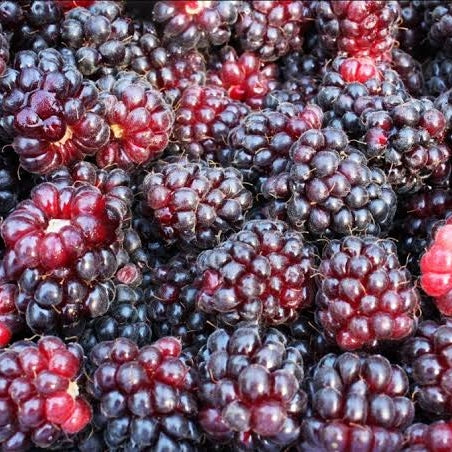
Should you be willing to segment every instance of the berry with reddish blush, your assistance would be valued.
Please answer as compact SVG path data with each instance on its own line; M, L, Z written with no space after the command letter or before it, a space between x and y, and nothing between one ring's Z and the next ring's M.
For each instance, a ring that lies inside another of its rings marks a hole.
M0 352L1 412L0 425L3 433L0 440L1 450L27 450L34 447L49 448L84 429L91 422L92 408L80 394L78 382L83 362L83 353L81 347L76 344L65 345L61 339L51 336L44 336L36 344L26 341L14 343L9 349Z

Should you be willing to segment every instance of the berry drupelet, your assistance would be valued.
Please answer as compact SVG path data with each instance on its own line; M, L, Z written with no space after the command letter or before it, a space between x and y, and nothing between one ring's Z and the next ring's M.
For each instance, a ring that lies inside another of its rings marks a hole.
M403 443L403 430L410 425L414 417L414 404L407 394L409 387L407 375L400 366L391 364L386 358L380 355L359 355L351 353L344 353L340 355L328 354L313 369L308 382L310 398L312 402L312 410L303 422L299 450L303 452L321 451L325 452L363 450L400 451Z
M19 156L21 164L27 171L40 174L48 173L63 165L82 159L87 155L92 155L108 142L110 130L104 119L91 111L98 101L98 94L94 83L84 79L75 67L66 64L61 53L53 49L46 49L37 54L31 51L22 51L16 54L13 66L7 70L0 80L0 135L9 139L14 136L12 146Z
M372 237L361 238L350 236L339 241L333 240L324 248L318 274L319 289L316 298L317 320L324 329L328 338L334 341L344 350L355 350L383 345L387 341L400 341L415 332L420 296L410 277L410 273L399 264L395 243L387 239L376 240Z
M244 102L252 108L256 110L261 108L266 95L276 87L277 83L278 67L274 64L268 64L264 65L258 56L251 52L245 52L238 56L235 50L230 47L224 47L220 52L219 60L207 74L208 83L222 87L227 90L228 94L232 99Z
M361 119L366 125L367 130L363 140L365 144L364 151L369 158L375 158L374 164L385 171L391 184L398 193L417 192L427 182L431 185L439 186L447 184L451 169L450 162L451 150L444 140L446 129L446 118L442 112L434 107L433 103L428 98L419 98L395 105L388 109L375 108L364 112Z
M8 349L0 352L0 379L1 409L0 428L2 433L0 443L3 451L25 450L55 446L58 442L81 431L91 420L91 407L84 398L80 396L77 382L83 362L83 352L77 344L65 345L61 339L51 336L44 336L36 344L28 341L18 342Z
M243 50L255 52L262 61L273 61L290 52L301 50L303 43L303 33L308 26L311 16L310 2L294 0L284 1L258 1L254 0L249 2L243 2L235 29L236 36L240 39L240 43Z
M231 335L221 329L216 331L209 336L207 343L198 356L200 409L198 417L201 427L213 441L224 445L227 450L283 450L297 440L300 427L300 418L306 410L307 398L302 388L303 380L303 361L300 354L295 348L288 346L286 336L274 329L259 332L258 327L241 324Z
M400 15L400 9L397 1L381 1L377 0L359 1L350 0L338 2L334 0L326 1L321 0L315 3L315 18L321 44L335 54L342 54L353 57L370 57L376 61L386 61L391 59L391 50L395 42L396 24Z
M415 423L408 427L405 432L405 446L403 450L405 452L446 452L452 449L452 422L438 421L431 424Z
M173 1L159 1L155 3L153 11L154 20L158 23L162 24L164 44L168 43L185 48L205 48L211 45L215 46L225 44L231 38L231 28L238 18L239 2L233 0L221 1L216 0L210 1Z
M194 161L203 160L223 163L223 154L227 146L227 139L230 132L234 127L239 126L242 120L249 112L246 105L232 99L223 88L211 85L206 86L191 86L184 90L175 110L175 123L172 137L171 152L178 155L182 154L187 155L189 159Z
M107 311L112 295L111 279L120 265L118 254L122 245L124 230L129 219L132 194L128 185L128 176L121 170L96 173L93 166L82 162L75 169L71 179L62 171L50 182L41 183L32 190L31 198L20 203L1 225L1 232L7 248L0 272L2 281L17 281L20 289L15 304L26 316L28 326L35 332L53 331L67 325L76 324L86 317L98 317Z
M396 196L381 170L368 167L366 158L357 150L349 146L346 134L340 130L329 128L318 130L308 130L290 147L291 165L289 170L276 176L270 177L262 187L262 192L265 197L272 199L268 207L270 216L281 217L281 206L283 215L295 229L309 233L315 237L322 236L339 236L353 233L379 235L390 226L396 210Z
M440 312L446 316L452 316L452 262L451 258L452 254L452 218L449 217L443 225L437 228L433 241L421 258L420 263L421 276L420 280L423 290L430 296L434 297L436 305Z
M181 359L181 344L176 338L166 337L140 348L132 341L122 338L100 343L93 348L90 354L90 362L93 369L92 380L88 386L88 390L96 401L94 422L102 430L105 443L110 450L173 450L194 451L201 438L196 422L197 414L197 401L195 395L195 376L192 369Z
M252 112L245 117L240 124L231 131L228 140L228 148L224 154L224 160L242 172L245 181L252 183L258 190L268 177L285 171L289 163L289 151L291 146L303 132L312 128L317 129L321 127L323 116L321 108L313 104L308 105L304 108L300 105L294 105L283 102L276 105L275 109L267 109L257 112Z
M300 234L289 229L285 223L279 221L261 220L254 220L246 223L242 230L215 248L205 251L198 256L196 268L198 277L197 284L198 291L197 302L199 309L212 314L223 324L232 325L242 320L258 321L264 324L278 324L295 319L299 311L311 304L315 289L313 275L316 266L315 249L312 245L306 244Z
M168 243L177 242L197 248L209 248L217 243L229 233L240 228L244 221L244 215L252 204L252 194L244 187L240 173L233 168L210 167L204 163L189 163L183 160L173 163L163 162L147 175L143 183L144 202L151 216L157 224L161 235Z
M420 324L415 337L408 339L402 350L401 357L410 373L415 386L414 392L417 402L422 410L435 416L440 416L449 419L452 412L451 386L452 365L448 355L452 350L452 327L449 323L441 324L428 320Z
M128 84L119 76L117 81L108 92L104 92L100 94L96 111L105 118L110 128L110 142L96 153L96 161L100 167L110 167L114 165L125 169L129 169L139 166L145 166L162 154L167 145L174 120L174 116L171 108L165 101L160 93L144 83L136 83Z

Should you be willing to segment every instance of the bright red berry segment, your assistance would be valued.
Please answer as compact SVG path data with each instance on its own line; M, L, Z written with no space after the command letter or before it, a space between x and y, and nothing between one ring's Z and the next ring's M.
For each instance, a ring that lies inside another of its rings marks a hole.
M335 239L324 248L322 261L319 267L319 288L316 299L317 316L327 335L337 343L343 350L355 350L380 345L385 341L400 341L408 336L415 330L419 303L419 295L411 279L410 274L399 262L397 257L395 243L389 240L376 240L372 237L361 238L350 236L339 241Z
M81 7L87 7L94 3L94 0L57 0L57 3L66 11L74 8Z
M208 82L223 87L232 99L244 102L254 109L261 108L266 95L276 87L278 71L276 64L263 64L261 59L255 54L251 52L245 52L239 56L232 47L223 48L220 56L220 60L208 74Z
M19 314L15 305L15 300L17 295L18 289L15 284L1 284L0 287L0 348L6 346L10 341L13 335L21 331L24 325L23 320Z
M76 344L65 345L61 339L51 336L44 336L36 344L25 341L14 344L10 349L0 352L0 402L1 408L0 427L3 433L0 442L3 450L27 450L32 447L47 448L53 446L66 437L79 432L91 422L92 410L88 403L79 393L78 381L82 367L83 352L80 346Z
M452 221L448 220L445 225L438 228L435 235L432 244L421 258L420 263L421 278L420 280L423 290L429 295L434 297L436 305L442 314L448 316L452 315Z

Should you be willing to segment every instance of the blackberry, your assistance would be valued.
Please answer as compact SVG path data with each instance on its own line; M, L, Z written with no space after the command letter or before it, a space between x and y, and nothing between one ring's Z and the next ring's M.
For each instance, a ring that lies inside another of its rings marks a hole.
M434 48L440 49L448 56L452 56L452 34L451 30L452 16L452 5L447 2L438 2L434 1L430 3L427 2L425 13L425 18L428 29L428 37L430 45Z
M397 30L397 40L402 50L420 58L424 59L430 50L427 39L428 27L425 18L425 13L426 7L433 4L434 2L439 3L439 0L399 0L399 4L401 9L401 22Z
M300 93L305 103L314 101L318 91L322 78L327 60L327 56L320 48L316 48L308 53L304 53L296 52L290 53L281 59L281 76L283 81L282 86L283 89L290 89Z
M257 112L252 112L245 117L240 124L231 131L228 140L228 148L224 154L224 161L239 169L243 175L245 181L251 183L259 190L262 185L268 177L281 173L286 169L289 163L289 151L291 146L302 133L312 128L320 129L323 116L321 108L316 105L308 105L303 109L298 105L283 103L277 105L275 110L267 109Z
M0 153L0 218L3 218L15 208L19 201L29 196L32 187L34 182L32 178L25 177L24 174L19 173L19 162L15 153L8 147L4 151Z
M302 424L301 442L298 448L302 451L319 451L332 452L336 450L352 450L357 447L366 450L401 450L403 442L403 430L411 424L414 416L414 404L407 395L409 387L407 375L400 366L391 364L386 358L380 355L359 355L351 353L344 353L340 355L331 354L324 356L314 368L308 381L310 398L312 402L312 411Z
M400 76L408 92L413 96L419 97L424 93L424 77L420 63L409 54L399 49L392 49L392 57L391 66ZM429 79L428 74L426 79Z
M7 34L3 31L3 27L0 23L0 74L1 76L4 72L6 68L9 61L10 54L9 49L10 51L10 45L9 40Z
M231 27L237 21L238 15L239 2L233 0L223 1L213 0L215 1L192 1L188 2L172 1L159 1L155 3L153 11L154 20L158 23L162 24L164 44L169 43L188 48L204 48L210 45L221 45L227 43L231 36Z
M408 94L400 76L394 71L385 66L380 71L373 61L366 59L346 58L334 58L330 68L326 70L315 101L322 109L324 113L324 125L335 128L344 130L350 138L360 140L365 132L365 125L362 119L362 114L368 110L387 109L394 105L398 105L409 98Z
M46 49L37 54L31 51L22 51L16 54L13 67L9 68L0 80L0 135L7 139L14 137L12 145L19 156L22 167L30 172L41 174L49 173L59 167L81 159L85 156L95 154L97 150L106 144L109 138L109 128L103 118L91 111L98 101L98 94L94 83L84 79L74 66L65 64L63 55L54 49Z
M419 275L420 270L419 265L420 258L427 248L432 238L433 232L442 222L452 214L452 197L449 191L445 189L434 189L426 188L417 193L401 199L398 220L394 223L394 227L391 235L397 236L399 255L406 264L412 273Z
M0 352L1 410L2 414L1 423L2 433L0 444L3 450L25 450L37 448L48 448L55 445L66 436L72 436L84 428L91 420L91 407L79 393L78 381L83 361L83 352L77 344L65 345L58 337L44 336L36 344L28 341L18 342L7 350Z
M313 275L316 267L315 248L311 245L305 243L299 233L290 230L286 224L280 221L257 220L247 222L242 230L215 248L203 252L198 256L196 265L198 294L197 299L198 309L214 315L222 324L233 325L242 320L258 322L265 324L279 324L295 319L299 311L311 305L315 289Z
M62 44L74 50L78 69L86 76L95 74L104 67L114 68L127 66L128 60L127 42L133 38L134 28L132 22L129 18L123 16L123 7L122 2L102 0L94 3L86 8L81 6L67 11L61 25L61 36Z
M168 45L164 46L161 43L157 35L149 30L148 32L143 34L135 45L131 47L132 60L130 64L131 69L138 74L145 76L146 79L154 88L159 89L169 103L176 104L184 90L193 85L204 85L206 78L205 70L206 72L204 56L201 53L194 49L187 50L179 48L174 48Z
M342 54L353 57L370 57L376 61L385 61L391 59L391 50L395 42L396 24L400 16L400 9L397 1L380 1L376 0L364 1L353 1L349 0L340 2L323 0L317 2L315 6L315 18L321 44L334 54Z
M142 288L118 283L115 287L115 295L108 310L103 316L90 320L80 339L81 344L86 353L99 343L103 341L113 340L120 337L129 339L134 342L139 346L143 346L150 343L152 335L151 323L147 313L147 305Z
M452 90L448 90L437 97L433 106L438 109L444 116L446 121L445 132L445 141L449 147L452 146Z
M300 419L306 410L307 398L302 388L304 374L302 357L295 348L288 346L287 339L281 332L271 329L260 332L257 327L245 325L239 326L231 335L221 329L216 331L209 336L206 346L202 348L198 357L200 410L198 417L200 425L210 438L230 450L276 450L285 449L297 440L300 427Z
M151 216L157 224L163 238L168 242L177 242L189 245L196 248L209 248L233 231L238 229L244 223L244 214L252 206L252 195L244 186L239 172L233 168L214 168L202 163L189 163L182 160L175 163L163 163L146 176L143 184L144 202Z
M116 273L121 262L119 258L125 229L130 214L131 192L128 186L128 176L121 169L110 172L96 172L93 166L83 163L75 168L71 179L60 173L61 178L55 177L54 182L44 182L34 188L30 199L21 202L2 224L1 231L7 250L0 270L0 279L4 282L18 282L20 289L16 301L17 308L25 314L28 326L35 332L54 331L73 324L77 325L86 317L98 317L107 311L113 292L111 279Z
M166 103L160 93L146 84L138 81L131 84L127 83L128 75L120 74L107 92L103 91L99 96L98 104L95 111L105 118L110 128L110 142L96 153L96 161L100 167L110 167L114 165L126 169L134 168L139 165L146 166L161 155L169 142L169 136L173 125L174 119L171 107ZM106 81L102 80L101 87L106 86Z
M452 78L451 74L452 68L452 60L441 52L438 52L433 59L430 60L426 63L424 71L425 75L425 87L426 94L435 97L439 96L451 88L452 88Z
M386 173L390 182L398 193L416 192L427 183L438 186L447 183L451 170L449 161L451 153L450 148L444 142L446 127L446 119L442 112L435 108L432 102L425 98L408 101L387 109L371 109L363 114L362 119L366 126L367 131L364 138L365 152L368 157L375 157L373 163L383 169Z
M405 432L405 447L402 451L409 452L441 452L452 448L452 423L449 421L437 421L429 425L421 423L415 423L408 427Z
M147 215L149 214L144 203L137 202L132 211L132 227L138 234L143 244L143 248L148 258L148 265L151 267L155 266L170 259L177 251L177 244L169 244L159 235L158 225ZM145 272L145 276L149 272Z
M451 413L450 392L450 382L451 368L448 355L452 341L452 326L448 324L441 324L428 320L420 324L415 337L408 339L402 350L401 356L409 370L415 386L414 391L417 402L422 410L433 415L449 418Z
M328 128L319 130L308 130L293 145L290 152L292 165L289 170L267 180L262 189L263 195L270 199L274 198L269 207L270 216L281 216L281 210L294 228L303 232L308 232L315 237L322 236L339 236L353 233L380 235L390 227L396 210L396 197L383 172L377 168L367 166L367 161L363 154L349 145L346 134L340 130Z
M420 298L419 294L411 280L410 273L398 262L396 245L392 240L369 237L361 238L350 236L340 240L333 240L324 248L319 269L319 289L316 296L316 315L328 338L334 341L344 350L354 350L378 346L387 341L400 341L415 331Z
M290 52L301 50L303 43L303 33L311 19L311 11L310 2L294 0L286 1L252 1L243 3L235 29L235 33L240 40L241 47L246 51L254 51L264 61L273 61Z
M237 101L232 100L224 89L216 86L193 86L185 89L175 110L175 122L173 136L175 143L171 145L171 152L177 154L185 154L193 161L203 160L223 163L222 154L227 145L227 140L230 130L239 125L244 117L250 112L247 106Z
M13 46L17 49L26 49L38 52L47 48L54 48L59 46L61 42L61 32L60 23L63 18L63 11L59 2L54 0L34 0L30 2L23 2L23 21L18 28L13 28L14 33L12 37Z
M192 284L195 278L195 256L179 253L170 259L151 268L147 276L148 282L144 295L147 301L148 315L152 323L152 329L158 338L170 335L180 338L184 346L184 354L190 353L189 349L198 351L201 345L205 343L208 335L213 329L206 314L196 309L196 297L197 291Z
M273 90L264 97L263 104L263 109L277 110L283 104L289 108L293 108L292 105L294 105L301 110L305 107L305 100L304 96L299 90L282 89Z
M165 337L149 345L140 348L132 341L122 338L100 343L93 348L90 354L90 361L93 369L92 380L88 386L88 390L96 401L94 421L101 430L108 448L115 450L132 450L143 451L149 449L195 451L201 439L196 423L197 409L197 401L195 395L195 373L181 358L181 343L173 337Z
M290 345L298 350L302 356L304 364L309 367L318 362L320 358L330 352L338 350L326 338L322 331L315 322L314 312L309 310L301 312L297 319L288 325L277 326L290 338Z
M436 306L443 315L448 316L452 315L451 291L452 285L451 281L452 269L450 261L450 257L452 252L452 219L450 216L444 224L438 227L434 235L433 240L429 247L420 259L420 266L421 276L420 280L422 288L427 295L434 297Z
M231 98L245 103L254 109L261 109L264 97L276 87L277 81L278 69L275 64L264 64L257 55L251 52L244 52L239 57L234 49L228 46L221 49L218 61L214 64L212 64L213 68L208 72L207 77L208 83L222 87L227 90L228 94Z

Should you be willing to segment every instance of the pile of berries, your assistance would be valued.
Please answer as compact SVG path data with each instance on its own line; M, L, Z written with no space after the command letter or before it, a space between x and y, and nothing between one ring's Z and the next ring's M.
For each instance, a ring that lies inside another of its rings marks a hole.
M451 452L452 443L452 2L445 0L154 0L0 0L0 451L145 452L261 451L265 452Z

